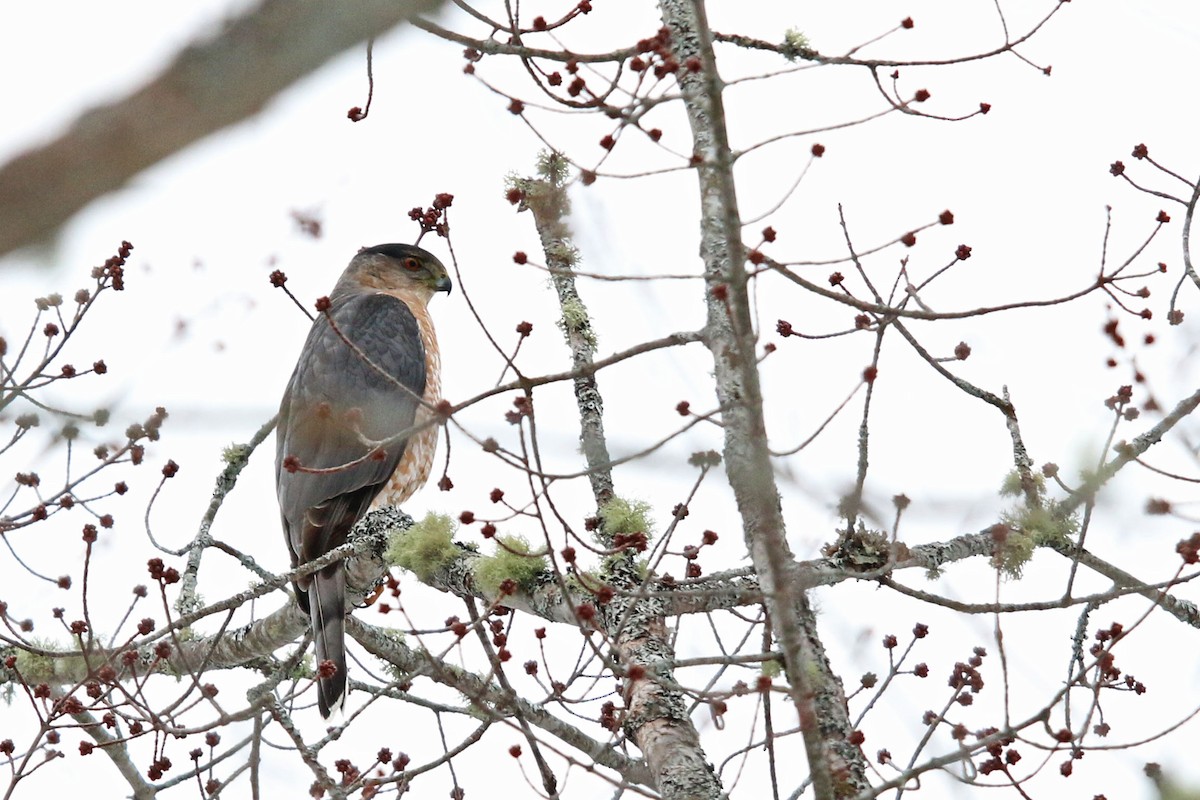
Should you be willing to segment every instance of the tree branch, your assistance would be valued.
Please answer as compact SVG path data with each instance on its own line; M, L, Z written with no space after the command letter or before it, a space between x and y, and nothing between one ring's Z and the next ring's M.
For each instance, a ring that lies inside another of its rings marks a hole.
M645 786L654 786L653 776L644 763L626 757L604 743L595 740L549 713L546 709L503 691L475 674L438 659L430 653L409 648L386 630L365 623L353 617L347 617L347 632L369 652L402 672L412 675L425 675L438 682L456 689L464 694L483 711L506 716L518 710L526 720L587 755L594 762L617 771L628 781Z
M626 707L623 727L642 751L660 792L666 800L717 799L725 794L710 766L672 670L675 655L664 620L662 601L644 597L644 582L633 561L633 549L627 549L606 563L601 577L622 595L604 606L599 615L605 632L612 637L622 669L622 695ZM603 401L596 382L593 361L596 342L590 317L574 283L575 256L565 218L570 205L556 165L550 162L548 179L524 182L525 205L533 214L562 311L561 323L578 377L573 381L581 427L580 440L588 466L588 474L597 508L602 509L615 495L603 423ZM603 544L611 549L615 532L602 528L598 532ZM572 618L578 617L572 605Z
M0 255L48 236L91 201L124 185L132 176L211 133L258 113L274 96L348 48L440 5L442 0L360 0L351 13L337 3L297 3L290 0L264 0L258 6L226 25L215 38L186 47L165 71L136 92L116 102L86 111L59 139L20 155L0 169Z
M743 521L744 537L763 590L766 608L783 650L792 699L799 714L816 796L822 800L855 794L869 786L861 751L848 741L852 731L839 678L831 672L815 629L807 598L787 579L794 560L787 538L765 430L740 219L719 75L702 0L660 0L661 11L680 65L698 64L699 70L681 69L678 74L693 138L701 196L701 255L704 260L707 313L707 344L713 356L717 393L723 413L725 468ZM818 721L816 713L833 715Z

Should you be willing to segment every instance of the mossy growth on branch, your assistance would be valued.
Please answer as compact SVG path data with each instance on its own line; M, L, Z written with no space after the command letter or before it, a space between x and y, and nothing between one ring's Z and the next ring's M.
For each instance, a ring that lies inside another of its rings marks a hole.
M244 463L247 459L252 451L248 444L241 443L233 443L223 448L221 456L223 462L227 464Z
M474 564L472 571L476 585L493 597L499 594L501 584L506 580L512 580L522 589L528 591L534 589L547 570L546 559L542 556L533 554L529 543L524 537L517 535L501 535L496 538L497 545L494 555L480 557Z
M558 238L544 245L544 251L547 257L552 262L551 266L561 269L578 267L580 251L568 240L564 238Z
M79 680L79 676L88 674L95 667L89 667L89 662L79 650L78 639L67 644L47 638L29 637L27 641L29 649L18 647L0 649L4 658L11 656L15 658L13 669L9 670L0 663L0 676L4 677L6 687L11 688L21 683L15 679L18 672L22 680L31 683L72 683ZM102 656L93 652L90 660L102 660ZM95 641L87 645L89 650L95 648ZM169 671L169 665L164 665L163 671Z
M551 150L539 151L536 162L536 178L526 177L512 171L506 175L504 183L506 192L515 189L536 200L545 199L546 195L553 193L558 202L567 202L566 194L560 191L565 185L569 175L570 163L561 153Z
M602 522L604 532L611 537L617 534L645 533L648 538L652 535L653 526L649 518L651 507L648 502L637 500L628 500L619 496L612 499L599 508L599 516Z
M603 557L600 562L599 575L611 575L618 571L622 571L628 563L627 550L620 550ZM634 573L639 579L644 581L650 577L649 560L643 557L634 559L631 564ZM590 577L594 573L585 573Z
M33 652L20 648L16 648L10 652L16 657L15 669L28 679L40 682L48 682L48 677L54 675L55 659L51 656ZM43 651L56 652L62 650L61 644L49 640L31 637L28 641L31 648Z
M813 55L812 45L807 35L796 28L790 28L785 32L782 47L782 53L790 62L799 57L807 58Z
M577 297L568 297L561 302L562 315L558 323L560 328L568 339L572 333L580 335L593 353L597 349L598 341L595 332L592 327L587 309Z
M1019 497L1025 495L1025 489L1020 471L1014 469L1006 475L1001 487L1001 496ZM1033 487L1037 496L1042 497L1045 491L1045 477L1039 473L1028 473L1034 485Z
M1064 546L1079 532L1079 520L1073 515L1060 510L1059 504L1052 501L1038 507L1022 506L1001 514L1002 524L1007 530L1005 535L997 539L997 545L993 557L993 563L1009 577L1018 579L1036 549L1041 546Z
M291 669L286 673L286 677L291 680L305 680L312 679L316 673L316 663L314 653L310 651L297 661Z
M409 529L396 533L389 541L385 557L389 563L410 571L423 581L428 581L462 555L462 550L452 541L457 526L449 516L430 512L421 521L414 523Z
M1043 546L1064 547L1079 531L1079 520L1071 513L1064 510L1060 502L1046 498L1046 480L1043 474L1026 472L1024 479L1020 471L1014 469L1006 475L1000 489L1002 496L1024 498L1022 504L1001 514L1001 524L993 528L995 547L992 560L995 567L1011 578L1020 578L1024 568L1037 548Z
M570 163L562 153L552 150L543 150L538 153L536 167L538 175L556 187L560 187L564 185L569 173Z

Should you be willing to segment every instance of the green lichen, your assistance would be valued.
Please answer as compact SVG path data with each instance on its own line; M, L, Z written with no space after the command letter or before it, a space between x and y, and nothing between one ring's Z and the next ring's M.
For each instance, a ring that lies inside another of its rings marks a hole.
M536 169L539 176L548 181L555 187L560 187L565 184L570 164L561 152L549 150L543 150L537 155Z
M61 642L40 638L30 638L29 643L34 650L46 651L44 653L35 653L19 648L6 649L4 653L15 657L15 670L19 672L24 680L36 683L61 683L78 681L80 676L88 673L89 665L77 648L78 642L65 645Z
M296 681L313 679L315 672L315 656L310 652L303 656L287 674L288 679Z
M248 445L243 443L231 443L222 450L221 458L223 462L227 464L244 463L248 457L251 451Z
M528 191L530 184L534 182L514 172L509 172L504 179L504 188L506 193L511 190L515 189L522 192Z
M594 352L597 348L598 342L596 334L590 323L590 319L586 308L578 298L569 297L561 302L562 315L558 323L560 328L568 339L573 334L580 336L587 344L590 350Z
M605 532L610 536L621 533L630 533L645 532L649 538L652 533L652 524L648 518L651 508L648 503L638 500L629 500L619 497L614 497L599 508L599 515L602 521Z
M1035 550L1042 546L1065 546L1079 531L1079 521L1075 516L1062 512L1058 504L1052 502L1042 507L1032 508L1025 506L1001 514L1001 521L1008 529L1007 534L994 553L993 563L1011 578L1019 578Z
M1001 496L1007 496L1018 497L1026 494L1020 471L1014 469L1006 475L1001 487ZM1043 497L1045 490L1045 477L1039 473L1030 473L1034 486L1034 490L1038 497Z
M578 298L571 297L564 300L561 305L562 313L561 324L565 331L581 331L590 326L590 319L586 308Z
M407 530L398 532L391 537L385 556L388 562L411 572L421 580L427 582L461 555L462 551L454 544L453 539L456 526L449 516L431 512Z
M16 669L28 680L43 682L50 676L54 674L55 659L49 656L30 652L22 649L15 649ZM29 643L34 649L49 651L57 651L61 649L58 643L46 639L30 638Z
M506 580L511 579L522 589L528 591L534 589L547 568L544 556L532 554L529 543L524 537L513 535L497 536L497 545L494 555L480 557L474 564L472 571L476 584L490 596L498 595L501 584Z
M579 251L567 238L558 238L544 245L544 252L555 268L560 269L577 267L579 259Z
M997 538L997 546L993 556L993 564L1010 578L1019 578L1035 550L1042 546L1064 547L1078 532L1079 522L1075 516L1062 510L1061 504L1046 498L1046 482L1043 475L1026 473L1032 481L1033 498L1028 498L1029 487L1018 470L1014 470L1006 475L1001 487L1001 495L1026 498L1025 504L1001 514L1001 522L1005 530L1003 536Z
M1035 547L1032 537L1017 529L1010 528L1007 535L995 550L992 559L992 564L1010 578L1020 578L1024 567L1032 557Z
M810 41L804 33L795 28L790 28L785 32L782 48L783 55L790 61L794 61L799 57L809 57L813 52Z
M782 666L781 662L775 659L771 659L762 663L761 672L764 676L774 679L782 673Z

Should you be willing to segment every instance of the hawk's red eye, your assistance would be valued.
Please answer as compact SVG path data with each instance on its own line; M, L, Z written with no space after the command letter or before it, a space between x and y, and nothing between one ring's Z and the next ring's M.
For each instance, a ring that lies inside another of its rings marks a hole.
M403 267L409 271L415 271L420 269L421 265L420 261L413 257L408 257L403 260Z

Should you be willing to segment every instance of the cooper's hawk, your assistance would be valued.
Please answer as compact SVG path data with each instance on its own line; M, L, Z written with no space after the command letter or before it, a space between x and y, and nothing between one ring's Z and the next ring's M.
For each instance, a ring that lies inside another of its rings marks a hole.
M445 268L435 256L414 245L386 244L363 249L353 258L330 294L328 307L313 324L282 399L278 418L276 472L278 501L293 567L308 562L345 543L350 529L373 505L396 505L408 499L429 477L437 438L436 426L410 430L424 421L440 398L440 359L434 328L426 306L435 293L453 288ZM296 583L296 598L311 620L318 665L328 659L336 668L332 676L318 678L320 712L324 718L343 703L346 686L344 616L353 604L347 602L344 565L341 560Z

